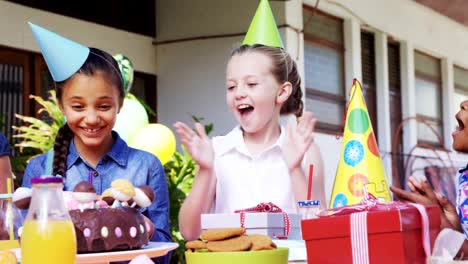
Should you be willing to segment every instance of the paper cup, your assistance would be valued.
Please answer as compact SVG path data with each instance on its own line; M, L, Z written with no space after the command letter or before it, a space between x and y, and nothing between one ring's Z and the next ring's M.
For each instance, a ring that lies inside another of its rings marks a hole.
M320 209L320 201L318 200L302 200L304 201L299 201L297 202L299 209L300 214L302 215L302 219L310 219L319 217L317 215Z

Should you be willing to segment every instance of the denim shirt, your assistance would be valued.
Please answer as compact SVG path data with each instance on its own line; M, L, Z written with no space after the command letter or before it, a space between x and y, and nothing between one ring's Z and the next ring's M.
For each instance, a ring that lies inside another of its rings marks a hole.
M3 156L9 156L11 152L11 151L8 140L7 139L4 135L0 133L0 157Z
M82 181L88 181L92 183L98 194L111 187L111 182L116 179L127 179L135 186L148 185L154 190L155 196L155 202L142 213L154 223L155 231L150 241L172 242L171 235L169 228L169 206L168 189L163 167L158 158L150 153L132 148L113 131L112 134L115 141L110 151L102 157L101 157L95 169L80 156L72 140L69 147L69 152L67 158L67 164L66 179L64 185L64 190L72 191L77 184ZM30 179L33 177L43 175L44 171L47 153L45 153L32 159L27 166L24 176L22 186L26 187L30 187ZM164 257L157 258L155 263L168 263L170 258L170 253Z

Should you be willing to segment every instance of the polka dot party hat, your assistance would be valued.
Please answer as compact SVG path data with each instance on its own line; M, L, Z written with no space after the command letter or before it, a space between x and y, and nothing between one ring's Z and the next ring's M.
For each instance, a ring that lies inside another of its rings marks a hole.
M361 84L354 78L350 93L350 98L347 111L340 158L337 169L332 194L330 201L330 207L333 208L359 203L367 192L372 194L381 201L389 201L391 200L388 186L374 133L362 92Z

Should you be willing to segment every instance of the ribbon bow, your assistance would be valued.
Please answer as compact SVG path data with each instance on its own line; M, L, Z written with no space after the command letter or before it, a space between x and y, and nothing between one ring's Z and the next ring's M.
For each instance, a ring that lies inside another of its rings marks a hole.
M245 213L260 213L264 212L269 213L282 213L283 215L284 227L284 233L283 235L279 235L273 234L273 236L279 239L287 239L289 235L291 227L290 220L290 219L287 213L282 210L281 208L274 204L270 202L268 203L261 203L254 207L252 207L244 209L235 210L234 213L239 213L240 215L240 223L241 227L245 227Z
M234 213L257 212L267 212L276 213L283 212L281 208L274 204L270 202L268 203L261 203L254 207L244 209L236 210L235 209Z

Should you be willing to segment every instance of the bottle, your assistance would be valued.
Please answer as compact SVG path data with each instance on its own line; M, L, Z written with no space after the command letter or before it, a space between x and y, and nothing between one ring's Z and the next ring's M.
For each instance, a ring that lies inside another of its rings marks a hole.
M13 205L11 192L6 194L0 194L0 251L19 247L18 240L18 231L23 224L23 219L21 214L17 208Z
M32 190L31 203L28 213L24 222L23 230L20 242L21 246L21 264L68 264L75 263L76 254L77 250L74 226L66 208L63 197L63 177L46 176L31 178Z

